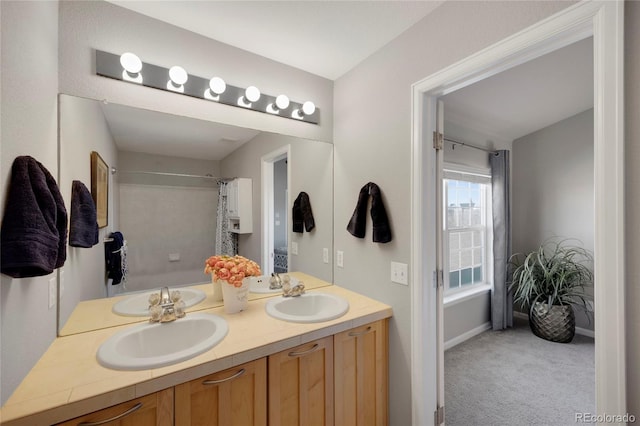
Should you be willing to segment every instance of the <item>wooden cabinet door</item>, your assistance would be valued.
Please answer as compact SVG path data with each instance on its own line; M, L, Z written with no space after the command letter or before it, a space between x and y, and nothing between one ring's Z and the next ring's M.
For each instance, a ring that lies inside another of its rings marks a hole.
M335 403L335 426L379 426L388 424L388 324L386 319L334 335Z
M175 386L175 412L176 426L265 426L267 422L267 386L266 357L235 367Z
M58 424L58 426L85 426L94 425L117 426L172 426L174 418L173 414L174 402L174 389L171 388L123 403L73 419L63 423Z
M269 356L269 425L274 426L288 426L295 425L316 426L333 425L333 337L330 336Z

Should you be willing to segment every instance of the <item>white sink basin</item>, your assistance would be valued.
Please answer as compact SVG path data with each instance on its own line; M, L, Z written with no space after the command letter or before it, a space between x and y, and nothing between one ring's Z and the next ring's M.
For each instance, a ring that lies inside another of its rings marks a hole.
M130 296L115 303L112 308L113 313L123 316L149 316L148 307L149 309L149 304L148 300L150 295L154 293L160 294L160 289L156 289L156 290L139 293ZM186 308L193 306L201 302L206 298L206 294L198 289L177 287L179 288L169 288L169 291L180 291Z
M248 277L250 283L249 287L249 291L253 293L259 293L263 294L270 293L281 293L282 289L269 289L270 281L269 283L270 276L266 275L254 277ZM288 276L290 277L290 283L292 287L298 284L299 280L292 276Z
M327 321L338 318L345 314L349 308L349 304L347 300L339 296L325 293L306 293L296 297L279 297L271 299L266 303L265 308L268 315L281 320L300 323L311 323Z
M209 350L220 342L226 335L228 331L228 325L225 319L216 315L205 313L193 313L169 323L140 324L124 330L112 336L99 347L97 354L97 361L105 367L118 370L140 370L160 367L184 361Z

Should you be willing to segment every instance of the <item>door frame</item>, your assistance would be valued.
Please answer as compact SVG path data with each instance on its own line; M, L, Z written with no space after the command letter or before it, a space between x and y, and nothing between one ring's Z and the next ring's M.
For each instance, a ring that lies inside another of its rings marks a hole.
M291 206L289 197L291 161L291 145L286 145L268 153L261 157L261 216L262 220L261 243L261 256L263 268L263 274L270 274L274 269L274 259L270 254L273 250L275 233L274 222L275 217L274 208L274 163L284 158L287 158L287 206ZM290 247L288 250L288 258L290 255ZM290 240L286 243L290 246ZM290 265L290 259L288 259L288 265Z
M412 416L414 425L433 425L437 399L436 362L436 294L434 285L435 257L435 207L432 202L435 198L435 152L432 146L432 135L435 128L437 98L582 39L593 36L594 44L594 211L595 215L594 234L594 297L598 312L595 318L595 382L597 414L626 414L626 392L624 273L624 162L623 43L624 3L604 0L580 2L526 29L464 59L412 85L411 271L412 329Z

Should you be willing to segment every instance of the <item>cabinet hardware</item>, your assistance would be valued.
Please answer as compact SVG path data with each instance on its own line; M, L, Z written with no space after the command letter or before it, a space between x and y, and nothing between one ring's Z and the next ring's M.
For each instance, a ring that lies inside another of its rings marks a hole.
M131 414L140 409L143 405L143 403L137 403L136 405L124 412L118 415L108 419L100 421L94 422L83 422L78 424L78 426L97 426L109 423L125 417Z
M319 349L319 344L317 343L313 345L309 350L297 352L293 351L288 353L288 356L291 357L295 357L305 355L313 352Z
M366 329L360 332L350 332L349 331L348 336L353 337L358 337L363 335L371 331L372 329L371 325L370 327L369 325Z
M214 385L226 382L234 379L241 376L246 372L244 368L242 369L241 369L231 376L223 379L215 380L206 380L201 383L204 385Z

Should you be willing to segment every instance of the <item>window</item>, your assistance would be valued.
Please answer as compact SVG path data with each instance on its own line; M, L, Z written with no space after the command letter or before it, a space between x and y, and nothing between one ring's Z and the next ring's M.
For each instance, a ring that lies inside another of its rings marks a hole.
M492 243L491 202L491 179L489 175L445 169L444 176L444 197L445 211L444 230L445 294L450 294L468 289L480 285L486 285L492 283L492 254L491 247Z

